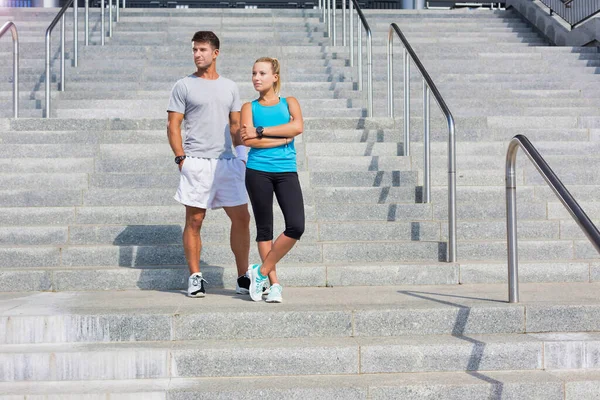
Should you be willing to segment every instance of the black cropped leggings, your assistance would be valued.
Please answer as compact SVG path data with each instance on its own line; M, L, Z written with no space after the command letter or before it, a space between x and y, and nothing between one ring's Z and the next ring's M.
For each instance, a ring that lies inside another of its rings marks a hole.
M284 235L293 239L299 240L304 232L305 226L305 218L302 192L296 172L271 173L247 168L245 180L247 190L252 206L257 229L256 242L269 241L273 240L273 192L283 213L285 223Z

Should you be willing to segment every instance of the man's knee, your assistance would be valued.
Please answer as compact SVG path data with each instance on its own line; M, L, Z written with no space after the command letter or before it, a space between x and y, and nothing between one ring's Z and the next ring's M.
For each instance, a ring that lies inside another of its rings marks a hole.
M237 225L248 226L250 223L250 214L246 205L243 206L235 207L235 209L228 210L228 215L233 225Z
M205 217L205 212L188 212L186 216L186 226L192 229L196 230L200 230L202 224Z

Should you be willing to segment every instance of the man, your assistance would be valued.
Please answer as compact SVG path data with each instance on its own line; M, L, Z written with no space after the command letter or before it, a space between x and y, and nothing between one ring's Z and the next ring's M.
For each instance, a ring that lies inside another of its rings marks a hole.
M186 219L183 234L183 246L190 273L187 292L189 297L205 297L205 281L200 270L200 256L202 245L200 232L207 209L223 208L231 221L230 244L235 257L238 274L237 293L248 293L249 279L245 276L248 266L250 240L249 231L249 217L244 179L245 173L246 149L239 135L241 102L237 85L232 81L218 75L216 65L220 44L218 37L211 31L200 31L195 33L192 39L193 58L198 71L179 80L173 88L169 102L167 131L169 142L180 170L180 185L174 198L186 207ZM182 144L181 125L185 121L186 139ZM235 147L237 158L232 151L232 142Z

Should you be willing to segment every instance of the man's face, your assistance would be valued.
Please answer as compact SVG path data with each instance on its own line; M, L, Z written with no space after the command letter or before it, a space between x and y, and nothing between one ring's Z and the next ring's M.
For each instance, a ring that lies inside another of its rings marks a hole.
M209 42L192 42L193 46L193 55L195 64L197 68L201 69L205 69L211 66L216 59L219 53L219 49L213 49Z

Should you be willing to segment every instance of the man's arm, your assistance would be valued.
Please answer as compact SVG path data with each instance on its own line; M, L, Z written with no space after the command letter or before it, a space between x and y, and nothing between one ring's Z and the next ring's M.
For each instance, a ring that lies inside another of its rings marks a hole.
M184 118L184 114L179 113L170 111L168 113L167 134L170 145L175 156L181 156L185 155L183 147L181 131L181 125ZM184 160L178 165L181 170Z
M241 119L241 112L230 112L229 116L230 126L230 133L232 138L232 142L234 146L243 145L243 142L240 135Z

